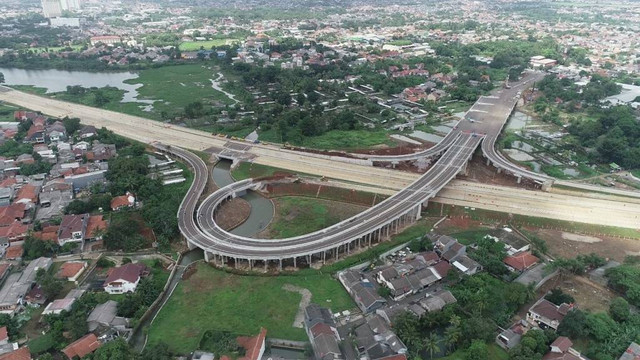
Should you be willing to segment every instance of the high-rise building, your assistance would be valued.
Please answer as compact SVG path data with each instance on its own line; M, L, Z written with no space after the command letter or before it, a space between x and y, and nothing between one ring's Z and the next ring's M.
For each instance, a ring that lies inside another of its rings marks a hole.
M62 10L67 11L75 11L80 10L80 0L60 0Z
M61 0L42 0L42 5L43 13L46 18L50 18L59 17L62 15L62 11Z

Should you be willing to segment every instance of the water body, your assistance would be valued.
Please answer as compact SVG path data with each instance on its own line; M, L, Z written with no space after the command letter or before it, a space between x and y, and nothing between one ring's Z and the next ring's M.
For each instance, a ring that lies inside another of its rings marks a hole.
M124 81L138 78L138 74L131 72L100 72L70 71L53 69L43 70L35 70L11 68L0 68L0 72L4 74L6 85L29 85L48 89L47 93L66 91L67 86L98 87L111 86L125 91L122 102L149 102L137 99L138 93L137 89L143 84L128 84Z
M237 235L251 237L255 235L266 228L273 218L274 210L274 205L270 200L253 191L248 191L245 195L240 196L250 204L251 210L249 217L241 224L229 232ZM223 187L235 182L230 173L231 162L227 161L219 161L214 168L212 172L212 177L214 181L219 187Z

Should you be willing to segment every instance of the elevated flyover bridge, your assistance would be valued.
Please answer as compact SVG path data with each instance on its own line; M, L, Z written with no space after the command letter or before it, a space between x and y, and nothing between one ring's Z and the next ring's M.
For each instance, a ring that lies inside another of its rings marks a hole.
M232 184L222 188L210 195L198 207L197 204L206 184L208 175L206 166L200 158L191 153L181 149L157 144L158 149L182 158L194 168L194 181L181 206L178 216L180 229L191 247L199 247L205 251L206 258L224 264L232 258L235 264L244 260L251 268L260 261L266 268L270 262L276 262L280 270L285 260L296 266L301 261L309 263L315 260L326 261L327 257L337 258L340 253L348 254L356 246L368 246L383 239L404 225L419 219L422 207L443 188L446 184L465 168L467 162L482 140L481 136L471 133L462 133L430 170L406 188L375 206L351 218L325 229L298 237L283 239L256 239L235 235L222 229L214 220L215 212L223 202L248 190L257 188L261 184L250 179Z

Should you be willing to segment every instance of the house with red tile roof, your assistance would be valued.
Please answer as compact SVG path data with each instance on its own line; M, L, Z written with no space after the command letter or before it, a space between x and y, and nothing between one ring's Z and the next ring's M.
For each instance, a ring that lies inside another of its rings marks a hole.
M6 326L4 326L0 328L0 345L4 345L8 344L9 340L8 331Z
M26 205L32 204L36 204L38 199L39 188L33 185L29 184L25 184L18 190L14 198L14 203L23 203Z
M124 195L115 197L111 200L110 206L113 211L117 211L121 209L129 207L133 207L135 203L135 199L134 195L128 192Z
M103 286L105 291L110 294L119 294L131 292L135 292L136 289L139 282L142 277L148 275L148 269L144 264L138 263L130 263L122 266L110 269L110 270Z
M539 259L528 251L526 251L519 254L511 256L507 256L503 261L511 271L516 271L521 272L533 266L538 263Z
M0 227L0 239L5 239L10 242L20 241L25 239L27 235L29 229L28 225L15 221L8 226Z
M0 356L0 360L30 360L32 359L31 354L28 348L29 347L22 347L18 349L8 353L1 355Z
M8 260L16 260L21 259L24 252L22 245L13 245L8 248L6 252L5 258Z
M569 338L563 336L559 336L550 346L550 350L541 360L588 360L587 358L582 356L580 352L572 348L573 344Z
M72 343L63 349L62 352L70 359L74 359L74 357L82 358L98 349L102 344L97 338L95 334L90 333Z
M102 236L106 230L108 226L107 222L102 215L91 215L89 218L85 234L85 240L88 241L98 240L102 239Z
M265 349L265 342L266 338L267 330L261 327L260 332L257 336L251 337L237 337L237 343L246 349L245 355L237 360L257 360L261 359L264 353Z
M59 229L59 226L55 225L51 225L53 226L45 226L41 231L35 232L32 233L33 237L40 240L44 241L48 241L57 242L57 238Z
M8 206L0 207L0 226L10 226L13 222L22 220L25 215L26 208L25 204L21 203L15 203Z
M69 281L77 282L77 280L87 267L87 262L83 261L70 261L63 263L56 275L59 278L65 279Z

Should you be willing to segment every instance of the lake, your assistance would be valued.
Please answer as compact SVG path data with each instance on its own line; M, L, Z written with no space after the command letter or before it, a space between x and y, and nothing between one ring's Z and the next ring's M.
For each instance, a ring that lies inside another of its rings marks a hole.
M124 80L134 79L138 78L138 74L131 72L99 72L71 71L51 69L45 70L32 70L12 68L0 68L0 72L4 74L6 85L29 85L48 89L47 93L66 91L67 86L97 87L99 88L107 86L115 87L125 91L122 102L146 102L137 99L138 94L137 90L143 84L127 84Z

